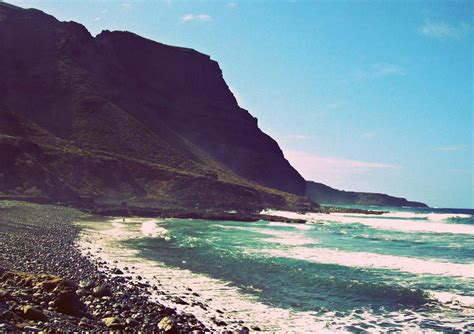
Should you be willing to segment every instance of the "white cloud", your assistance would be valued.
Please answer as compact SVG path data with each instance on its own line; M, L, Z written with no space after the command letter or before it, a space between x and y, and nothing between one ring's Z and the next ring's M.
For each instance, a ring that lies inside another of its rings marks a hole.
M366 132L362 134L361 133L360 139L369 140L374 138L376 134L374 133L376 132Z
M103 18L99 16L99 17L94 18L95 23L96 22L101 20Z
M132 5L129 3L125 2L121 4L121 9L126 11L130 10Z
M453 168L448 170L451 171L449 172L464 174L474 174L474 169L464 168Z
M313 138L313 136L302 134L290 134L284 137L288 138L286 139L302 141L309 140Z
M211 19L210 15L206 14L199 14L198 16L197 14L197 19L205 21L207 21L211 20Z
M236 8L237 7L237 3L235 2L229 2L228 5L228 7L232 8Z
M428 37L440 39L460 39L468 35L472 30L471 24L464 22L459 23L456 25L450 24L443 22L433 22L429 20L426 20L423 25L418 28L418 32L423 35Z
M406 70L401 66L396 64L390 63L383 62L379 63L374 63L358 69L353 72L352 79L350 80L345 79L344 82L347 83L354 81L361 80L379 79L380 78L394 76L403 76L407 75Z
M400 166L377 162L370 162L334 157L330 157L320 156L302 151L284 150L284 155L289 161L302 175L306 180L319 180L334 183L335 181L361 174L367 174L373 171L378 170L397 169L401 168Z
M437 147L433 149L434 151L443 152L457 152L462 151L467 147L464 145L452 145L448 146L443 146Z
M194 20L203 21L211 21L212 19L210 15L206 14L186 14L181 17L181 21L184 22L189 22Z
M387 76L395 75L396 76L402 76L406 75L406 73L404 69L400 66L395 64L385 63L377 63L371 65L372 74L376 77Z
M332 102L325 105L325 107L326 109L331 110L336 110L342 108L344 105L344 103L340 102Z
M187 14L181 17L181 21L185 22L190 21L192 21L194 19L194 15L192 14Z

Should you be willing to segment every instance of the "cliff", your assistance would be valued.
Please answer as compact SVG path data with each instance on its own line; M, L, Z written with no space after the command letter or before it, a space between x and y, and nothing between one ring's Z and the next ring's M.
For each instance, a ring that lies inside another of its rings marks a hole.
M429 207L425 204L420 202L409 201L405 198L401 198L379 193L355 192L338 190L325 185L321 183L317 183L312 181L307 181L306 195L313 200L321 204L342 205L353 205L376 206L399 207Z
M35 9L23 9L0 2L0 193L7 195L42 195L59 199L89 198L105 202L129 201L151 206L168 207L219 207L257 209L269 206L285 208L313 208L318 206L304 198L305 181L284 157L277 143L258 128L257 120L239 106L224 80L219 65L208 56L191 49L169 46L149 40L128 32L105 31L94 37L80 24L73 22L60 22L53 17Z

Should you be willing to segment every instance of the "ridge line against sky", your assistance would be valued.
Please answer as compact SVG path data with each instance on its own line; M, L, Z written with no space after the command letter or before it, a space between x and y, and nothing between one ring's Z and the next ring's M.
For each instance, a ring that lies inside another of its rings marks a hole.
M193 48L209 55L219 62L226 80L241 106L259 119L259 126L279 143L290 162L308 179L346 190L382 192L424 202L437 207L474 207L473 107L472 78L473 4L469 1L329 2L325 1L261 2L239 2L111 1L95 0L71 2L26 0L7 1L25 8L32 7L40 9L64 21L73 20L85 25L94 36L102 30L128 30L159 42Z

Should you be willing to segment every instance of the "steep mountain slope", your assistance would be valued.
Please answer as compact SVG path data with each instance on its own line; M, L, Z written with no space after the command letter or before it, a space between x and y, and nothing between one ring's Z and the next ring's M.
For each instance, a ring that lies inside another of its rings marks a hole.
M72 22L59 22L53 17L34 9L22 9L0 2L0 192L6 194L38 194L61 199L91 197L101 201L122 200L134 201L153 206L259 208L267 206L302 208L315 207L314 203L297 195L304 195L305 181L284 157L276 142L258 128L256 119L239 106L222 77L218 64L209 57L194 50L164 45L127 32L103 32L94 38L82 25Z
M411 207L427 207L426 204L419 202L409 201L404 198L401 198L379 193L372 193L360 192L344 191L335 189L320 183L318 183L311 181L307 181L306 195L313 200L319 203L335 205L370 205L381 206L404 207L402 206Z

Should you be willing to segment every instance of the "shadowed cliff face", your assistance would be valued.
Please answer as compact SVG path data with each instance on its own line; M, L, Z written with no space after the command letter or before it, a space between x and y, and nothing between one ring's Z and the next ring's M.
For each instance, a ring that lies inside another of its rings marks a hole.
M307 181L306 195L313 200L323 204L340 205L365 205L372 206L411 207L428 207L425 203L410 201L406 199L387 195L388 194L374 193L344 191L332 188L323 184L310 181Z
M128 32L103 32L94 38L82 25L72 22L60 22L38 10L23 10L0 2L0 143L5 143L0 154L9 165L2 166L3 181L9 174L10 183L0 183L0 192L21 194L26 191L52 194L61 183L61 192L68 195L124 198L139 198L183 205L212 205L211 200L224 203L223 193L231 191L225 198L231 203L250 202L256 207L274 204L281 206L298 203L311 207L311 202L291 194L304 195L305 182L286 160L276 142L258 128L256 119L238 105L223 78L219 65L208 56L190 49L169 46L151 41ZM29 161L29 168L40 167L45 173L29 175L18 161ZM37 151L33 154L25 143L34 143ZM206 188L214 194L201 194Z

